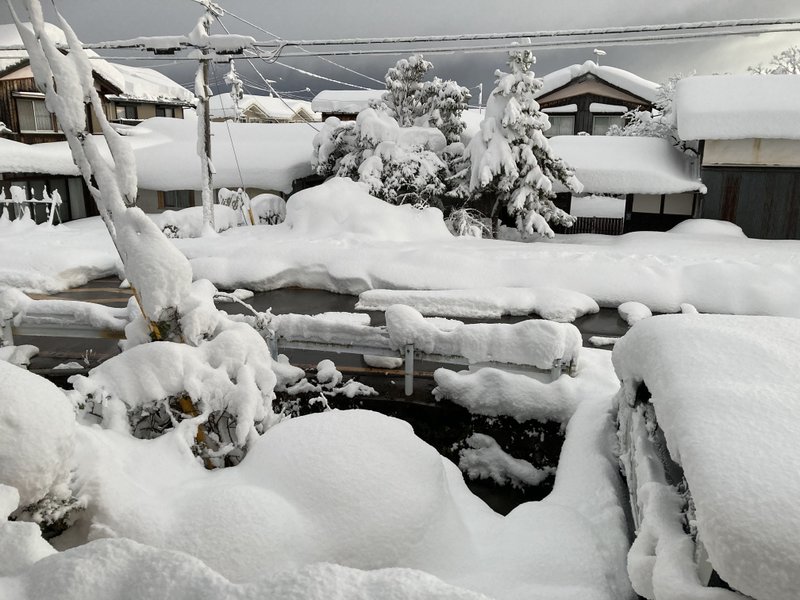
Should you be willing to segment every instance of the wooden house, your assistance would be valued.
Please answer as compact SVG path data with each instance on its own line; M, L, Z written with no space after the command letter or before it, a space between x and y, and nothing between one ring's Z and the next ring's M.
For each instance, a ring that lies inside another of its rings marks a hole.
M675 111L678 133L682 140L700 141L700 175L708 190L703 200L700 217L727 220L740 226L748 237L772 239L800 239L800 102L800 78L796 75L716 75L688 77L678 82L675 101Z
M659 85L619 68L598 65L591 60L552 72L542 78L543 86L535 96L542 110L549 116L551 127L545 134L549 137L561 135L575 135L585 133L593 135L604 135L612 125L623 126L623 114L633 109L651 110Z

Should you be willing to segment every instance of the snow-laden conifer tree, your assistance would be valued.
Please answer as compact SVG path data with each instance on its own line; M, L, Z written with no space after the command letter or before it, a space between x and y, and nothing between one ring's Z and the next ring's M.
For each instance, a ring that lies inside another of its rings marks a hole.
M530 233L534 232L550 237L554 235L549 223L571 226L575 219L553 204L553 182L558 181L575 194L582 191L582 186L568 165L559 157L554 154L543 132L549 128L548 116L540 111L533 94L543 85L530 69L535 59L529 50L511 50L508 62L510 72L496 71L496 85L487 104L485 117L478 134L474 136L467 149L466 154L470 163L468 189L472 198L489 197L495 198L495 215L499 207L504 207L516 221L519 230Z
M468 89L451 80L443 80L435 76L432 81L423 83L422 92L424 108L423 122L416 121L418 125L427 125L435 127L442 132L448 143L456 143L460 142L465 125L461 118L461 113L468 108L468 102L471 97Z
M434 66L419 54L415 54L406 59L400 59L395 66L389 69L385 77L386 89L382 99L392 115L401 127L409 127L415 125L417 119L425 115L428 107L423 94L424 85L422 81L423 76Z

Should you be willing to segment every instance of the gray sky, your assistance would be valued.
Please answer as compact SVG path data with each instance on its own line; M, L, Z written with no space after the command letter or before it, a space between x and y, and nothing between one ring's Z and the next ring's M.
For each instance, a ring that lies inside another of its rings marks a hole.
M221 0L222 7L286 39L299 39L528 31L772 17L800 17L800 3L795 0L629 0L561 0L552 3L539 0L410 0L386 2L363 0L268 2L261 0ZM674 73L743 72L747 66L768 61L773 54L793 44L800 44L800 33L720 38L715 40L639 46L601 46L607 53L601 63L627 69L653 81L662 81ZM56 3L83 41L90 42L147 35L183 34L191 30L202 9L190 0L61 0ZM505 54L501 51L488 54L426 56L435 64L434 75L453 79L470 88L483 81L486 98L492 87L494 69L504 66ZM276 81L275 89L289 91L309 87L314 91L342 86L308 77L277 65L261 65L263 74ZM592 45L582 49L537 50L536 75L593 58ZM328 77L371 87L378 85L313 57L287 60L294 66ZM380 80L385 72L400 56L334 58L336 62ZM147 62L130 63L141 66L159 65L159 69L185 85L192 80L191 65ZM270 37L227 16L222 19L231 30L265 40ZM237 68L250 82L259 81L245 61L237 61ZM0 23L12 22L4 2L0 6ZM228 67L218 64L216 74L219 80ZM214 91L224 90L219 84Z

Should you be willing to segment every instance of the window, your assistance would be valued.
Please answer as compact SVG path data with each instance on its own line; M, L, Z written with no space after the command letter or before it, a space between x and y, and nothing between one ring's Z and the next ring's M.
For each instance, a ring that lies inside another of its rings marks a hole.
M664 213L666 214L691 216L693 212L694 202L694 193L683 193L681 194L670 194L665 196Z
M190 190L176 190L170 191L160 192L162 203L162 207L165 209L181 209L190 207L194 205L193 192Z
M623 117L620 115L593 115L593 122L592 135L605 135L610 128L615 125L621 128L625 125Z
M17 98L16 101L19 120L19 127L21 132L57 132L59 129L55 117L47 110L44 99L21 98Z
M175 111L175 107L171 106L156 106L156 117L162 117L175 118L176 116Z
M138 113L136 105L128 104L119 104L115 106L117 120L138 120Z
M637 213L660 214L661 212L661 195L635 194L633 202L633 212Z
M551 137L559 135L573 135L574 133L575 115L549 115L548 114L551 126L545 133L546 137Z

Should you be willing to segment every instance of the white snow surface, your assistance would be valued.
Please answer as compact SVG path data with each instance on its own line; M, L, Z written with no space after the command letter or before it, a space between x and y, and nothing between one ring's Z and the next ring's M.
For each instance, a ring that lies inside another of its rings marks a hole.
M618 105L592 102L589 107L590 113L611 114L617 114L624 113L628 112L628 108L624 105Z
M171 231L167 237L193 238L202 236L203 226L203 206L196 206L178 210L167 210L161 213L147 215L163 232L168 227ZM217 204L213 206L215 227L217 231L223 231L239 225L240 221L240 213L227 206Z
M378 90L323 90L313 98L311 104L312 108L315 112L326 113L335 113L356 114L369 107L371 101L380 102L386 89Z
M679 136L685 140L767 138L800 139L800 108L795 100L800 94L800 78L793 75L748 75L719 75L686 77L678 81L674 102Z
M70 153L63 143L25 144L0 137L0 171L6 173L36 173L58 175L79 176L78 168L73 161Z
M413 344L415 350L430 354L466 357L470 363L495 362L532 366L544 370L550 370L556 361L561 361L564 365L578 360L582 343L581 333L571 324L540 320L528 320L513 324L461 324L448 331L444 331L429 321L414 309L398 303L387 308L385 314L387 330L393 347L402 350L407 344Z
M572 80L587 74L590 74L616 87L623 89L652 103L655 100L659 84L642 78L632 73L622 69L605 65L599 66L593 61L587 61L582 64L575 64L552 72L542 77L543 85L535 97L539 98L566 85Z
M0 484L17 488L19 507L24 507L42 499L49 492L62 497L69 481L76 424L72 406L61 390L48 381L25 370L4 361L0 361Z
M582 182L584 193L603 194L665 194L698 191L705 193L706 189L700 180L690 176L688 159L668 141L660 138L629 136L556 136L548 140L554 152L561 157L574 169L576 177ZM553 188L558 192L568 191L557 182Z
M794 447L800 427L800 405L796 402L800 381L800 321L793 319L707 315L666 315L641 321L616 344L613 355L616 372L627 386L644 380L651 394L658 421L664 431L671 456L682 465L695 503L697 526L713 564L722 577L737 590L759 600L795 598L800 582L800 547L800 512L795 501L800 493L800 463L796 454L785 449Z
M334 411L287 420L267 430L239 466L208 473L194 458L182 438L173 432L154 440L136 440L112 430L79 426L77 486L92 497L80 527L88 527L89 544L54 555L1 581L0 589L17 592L1 597L25 600L56 595L66 598L125 598L134 590L144 597L186 599L199 592L225 597L332 598L388 597L399 598L475 598L478 592L497 599L614 600L631 597L623 566L627 545L618 478L610 450L610 397L588 397L569 424L555 490L547 501L523 504L503 518L469 493L457 468L414 435L407 423L366 411Z
M621 318L627 322L629 326L632 326L639 321L652 316L651 310L645 305L641 303L633 301L629 301L621 304L618 308L618 313Z
M739 226L731 222L709 219L687 219L676 225L669 230L669 233L695 235L720 236L728 236L736 238L745 238L747 237Z
M279 121L287 121L297 118L310 121L321 121L321 115L312 110L311 103L307 101L261 95L244 94L239 103L239 111L245 111L254 106L267 117ZM230 93L223 93L210 97L209 102L210 118L232 119L234 115L234 103Z
M481 368L474 370L457 372L442 368L436 370L433 375L437 385L433 392L437 399L448 399L466 408L472 413L490 416L510 416L520 422L531 420L567 423L583 399L602 392L612 396L618 388L618 381L607 371L608 352L585 347L581 352L581 360L574 378L564 374L554 381L543 381L529 374L515 373L493 368Z
M275 226L238 227L213 238L172 240L190 260L194 278L208 278L221 289L245 288L260 291L296 285L354 294L370 289L452 289L551 286L586 294L602 306L613 307L630 300L641 302L655 312L678 312L682 303L693 304L700 312L800 316L800 242L788 240L762 240L701 234L639 232L616 236L582 235L559 236L551 242L525 243L451 236L435 211L418 213L408 207L394 207L366 195L358 184L337 180L292 196L287 204L301 226L292 229L285 223ZM30 291L58 291L117 271L118 257L99 217L51 227L0 222L0 285L12 285Z
M598 312L599 308L594 300L584 294L563 289L542 287L538 288L496 288L449 290L388 290L384 289L368 290L360 294L356 309L371 311L384 311L393 304L403 304L412 307L425 316L438 316L468 318L498 318L505 315L527 315L535 313L546 319L561 322L571 322L582 315Z
M463 449L459 454L459 468L472 479L491 479L500 485L510 485L517 488L521 488L525 486L536 486L556 471L554 467L537 468L528 461L521 459L516 459L505 452L493 438L485 434L475 433L466 440L468 447Z
M558 106L543 108L542 112L549 114L575 113L576 113L578 109L577 104L569 104L567 105Z

